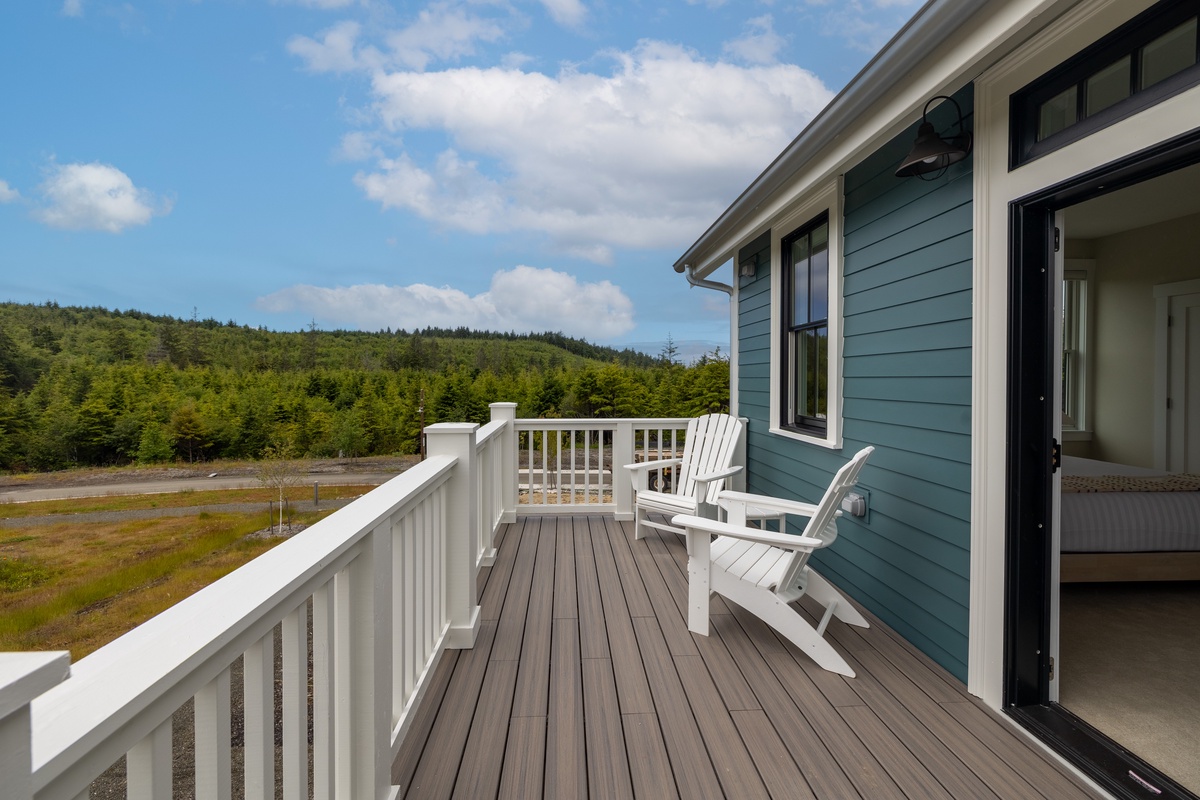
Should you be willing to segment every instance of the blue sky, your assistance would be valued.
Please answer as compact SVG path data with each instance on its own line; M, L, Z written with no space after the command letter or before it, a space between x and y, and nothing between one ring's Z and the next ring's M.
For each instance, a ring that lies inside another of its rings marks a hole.
M763 2L612 0L440 0L423 4L364 0L9 0L0 14L0 300L110 307L298 331L315 321L319 328L410 329L429 325L511 330L556 330L602 343L641 345L654 352L664 339L728 347L728 306L723 294L689 287L670 265L913 13L918 0L803 0Z

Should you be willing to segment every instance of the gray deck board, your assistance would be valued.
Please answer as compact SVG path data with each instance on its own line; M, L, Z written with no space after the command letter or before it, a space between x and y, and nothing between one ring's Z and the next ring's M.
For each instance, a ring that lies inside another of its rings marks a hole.
M833 621L829 638L858 673L852 680L825 671L755 618L734 605L714 601L708 638L689 633L686 626L686 561L682 540L657 532L635 541L631 525L596 516L527 518L505 527L494 566L480 574L481 629L475 647L443 657L392 770L401 797L619 797L934 798L1094 798L1094 794L967 693L961 684L868 614L873 627L861 631Z

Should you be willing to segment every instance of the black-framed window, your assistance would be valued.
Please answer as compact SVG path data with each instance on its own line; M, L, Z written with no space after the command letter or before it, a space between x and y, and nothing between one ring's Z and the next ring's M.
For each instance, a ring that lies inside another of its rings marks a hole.
M1164 0L1011 96L1010 170L1085 137L1200 83L1200 0Z
M829 220L827 211L781 240L783 291L781 361L781 425L786 428L824 434L827 428L829 357Z

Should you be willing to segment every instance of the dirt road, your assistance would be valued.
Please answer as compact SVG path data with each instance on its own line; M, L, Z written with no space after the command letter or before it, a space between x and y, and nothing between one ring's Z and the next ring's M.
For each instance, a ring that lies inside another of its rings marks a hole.
M18 477L0 476L0 504L78 498L261 487L254 464L238 464L113 470L83 470L27 475ZM350 460L317 460L300 462L303 473L300 485L380 485L417 462L417 456L399 457Z

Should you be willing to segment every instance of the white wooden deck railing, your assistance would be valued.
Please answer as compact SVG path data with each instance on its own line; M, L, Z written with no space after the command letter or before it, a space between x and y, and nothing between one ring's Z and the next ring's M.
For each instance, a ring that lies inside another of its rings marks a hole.
M651 419L552 419L524 419L516 421L518 457L518 506L522 514L555 514L612 512L619 519L633 519L633 495L631 482L621 469L623 465L648 459L667 458L682 453L688 419L655 418ZM669 473L653 475L652 481L664 486L671 479Z
M636 460L669 456L682 449L687 420L516 420L516 403L497 403L489 425L442 423L426 429L429 456L425 461L71 666L66 653L0 653L0 795L7 800L84 800L91 782L124 755L129 798L163 798L172 795L174 713L190 699L194 704L194 758L197 800L232 796L231 677L241 661L245 797L272 798L279 783L285 798L391 798L390 767L444 649L472 647L479 629L477 570L493 562L495 532L519 513L609 513L632 518L632 486L620 467ZM282 768L276 775L276 681L281 682Z

